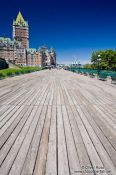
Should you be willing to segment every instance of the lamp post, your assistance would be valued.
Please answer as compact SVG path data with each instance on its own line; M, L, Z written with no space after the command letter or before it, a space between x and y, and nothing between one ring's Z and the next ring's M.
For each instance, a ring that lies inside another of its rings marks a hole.
M71 71L75 72L75 70L78 66L77 56L76 58L76 56L72 57L75 59L72 61L71 68L70 67Z
M80 74L80 60L78 63L78 67L79 71L78 71Z
M72 63L71 61L70 70L71 72L72 70Z
M28 53L26 48L25 52L26 60L26 66L28 66Z
M75 64L76 62L76 69L78 66L78 61L76 59Z
M71 71L74 72L74 68L75 64L73 60L72 64L72 68Z
M100 65L101 59L101 55L98 55L98 60L97 58L98 64L98 77L100 73Z

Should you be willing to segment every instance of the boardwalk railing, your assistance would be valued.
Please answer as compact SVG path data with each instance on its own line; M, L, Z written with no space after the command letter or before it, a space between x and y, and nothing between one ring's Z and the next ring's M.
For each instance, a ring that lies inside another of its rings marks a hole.
M89 69L81 68L72 67L67 70L77 73L82 74L87 76L88 75L93 78L94 77L98 76L97 77L97 78L104 81L110 78L111 79L111 83L115 83L116 85L116 71L102 70L93 69Z

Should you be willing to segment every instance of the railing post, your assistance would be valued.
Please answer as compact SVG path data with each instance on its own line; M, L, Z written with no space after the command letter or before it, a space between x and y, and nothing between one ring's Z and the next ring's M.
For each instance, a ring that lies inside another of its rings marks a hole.
M111 76L107 76L107 83L109 84L113 83L112 82Z
M95 77L95 79L98 79L98 74L96 74Z

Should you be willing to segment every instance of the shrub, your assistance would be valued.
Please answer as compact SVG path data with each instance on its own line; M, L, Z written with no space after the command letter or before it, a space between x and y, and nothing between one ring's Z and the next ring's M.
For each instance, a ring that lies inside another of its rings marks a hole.
M9 77L22 74L29 73L42 70L42 68L38 67L24 67L20 69L15 69L11 68L2 70L0 70L0 80L2 78Z
M8 77L14 76L14 73L12 72L8 72L6 73Z

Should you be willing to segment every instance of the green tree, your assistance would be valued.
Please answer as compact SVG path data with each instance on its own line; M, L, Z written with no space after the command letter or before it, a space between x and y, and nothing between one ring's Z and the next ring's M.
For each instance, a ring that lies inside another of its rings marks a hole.
M91 64L85 64L83 67L87 69L93 69L93 65Z
M101 68L101 69L105 69L107 70L111 69L112 70L116 70L116 51L110 50L103 50L105 51L98 50L100 51L93 52L92 55L91 59L92 65L94 68L98 68L99 65ZM101 61L99 63L99 59L100 57Z

